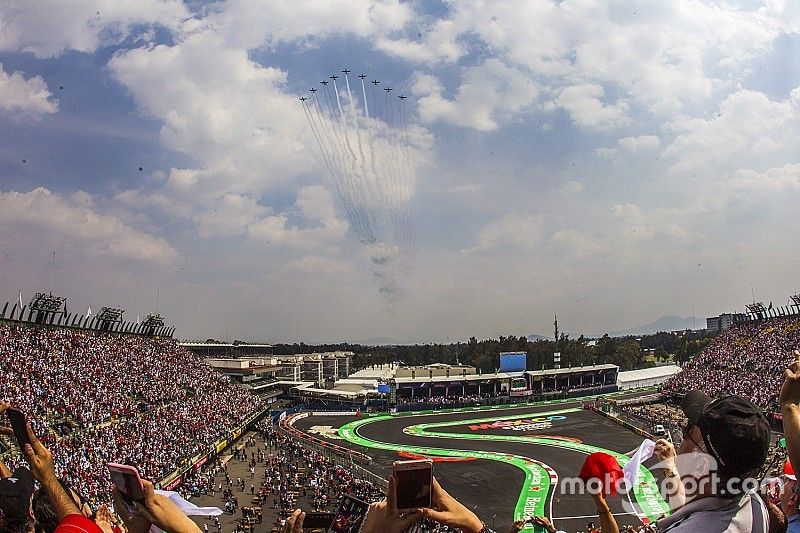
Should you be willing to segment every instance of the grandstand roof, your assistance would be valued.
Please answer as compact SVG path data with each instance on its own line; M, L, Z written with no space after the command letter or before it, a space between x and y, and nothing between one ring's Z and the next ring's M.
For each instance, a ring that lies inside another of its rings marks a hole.
M249 343L239 343L235 344L227 343L218 343L196 342L179 342L178 345L186 347L224 347L235 348L252 347L271 348L274 346L269 344Z
M526 371L525 373L532 376L549 376L585 372L590 372L606 370L618 369L618 365L608 364L600 364L602 365L580 366L555 369L550 369L531 371Z
M656 378L665 378L675 374L682 369L676 365L663 365L650 368L620 372L618 378L620 382L633 381L638 381Z
M385 365L379 365L374 368L366 368L353 373L348 378L363 379L378 379L383 378L387 379L393 376L398 365L383 364Z

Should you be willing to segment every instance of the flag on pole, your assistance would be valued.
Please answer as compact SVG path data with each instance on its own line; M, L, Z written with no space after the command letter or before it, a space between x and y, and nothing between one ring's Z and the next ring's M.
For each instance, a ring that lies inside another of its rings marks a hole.
M87 313L87 318L92 315L92 310L90 305L89 305Z

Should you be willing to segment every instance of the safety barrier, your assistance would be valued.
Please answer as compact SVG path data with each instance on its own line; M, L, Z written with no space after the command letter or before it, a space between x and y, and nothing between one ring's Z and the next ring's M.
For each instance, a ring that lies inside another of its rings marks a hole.
M370 456L348 448L334 444L324 440L312 436L293 427L293 425L296 421L307 417L312 413L306 412L302 412L284 418L280 422L280 427L288 434L298 439L299 441L314 444L317 448L325 450L340 456L349 458L351 462L358 461L364 464L372 464L372 459Z
M588 409L598 413L610 420L646 438L653 440L657 440L660 438L640 428L609 413L604 412L593 405L588 407Z
M292 427L290 423L312 414L307 412L298 414L292 421L288 417L280 422L279 426L280 430L287 434L297 438L298 443L307 449L318 453L341 468L348 469L365 479L385 492L388 488L388 480L355 463L353 459L358 455L366 459L367 464L371 464L372 460L370 457L345 447L333 445L315 438Z

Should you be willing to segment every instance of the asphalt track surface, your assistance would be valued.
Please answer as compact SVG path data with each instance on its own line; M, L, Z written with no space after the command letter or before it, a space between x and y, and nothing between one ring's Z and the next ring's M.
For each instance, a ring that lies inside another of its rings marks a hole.
M594 502L589 494L568 494L563 491L563 478L576 476L589 452L600 450L625 454L637 449L643 438L594 412L581 410L578 400L546 405L534 405L516 408L485 409L385 417L312 416L296 421L295 427L364 453L374 458L370 470L382 477L389 477L393 462L403 458L399 453L404 450L423 456L446 456L463 460L455 462L435 462L434 474L444 488L500 533L521 513L531 514L531 508L523 508L527 467L545 472L539 462L556 473L559 479L548 488L546 480L540 484L537 479L528 485L540 491L541 502L537 510L551 517L557 528L570 532L584 531L590 521L597 522ZM625 494L609 498L609 503L620 524L640 524L642 519L631 512ZM342 429L348 440L317 433L326 426ZM472 459L473 452L484 455L493 452L492 459ZM504 427L487 427L500 420ZM388 449L376 448L382 442ZM361 446L355 442L366 442L369 446Z

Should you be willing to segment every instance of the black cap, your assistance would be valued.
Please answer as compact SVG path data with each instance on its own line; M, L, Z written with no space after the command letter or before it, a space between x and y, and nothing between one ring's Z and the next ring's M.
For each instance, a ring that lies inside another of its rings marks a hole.
M682 404L682 408L690 422L700 429L708 453L716 459L719 465L718 470L723 476L728 478L747 475L762 467L768 452L771 434L769 424L762 410L751 401L741 396L733 395L712 401L708 395L698 389L688 392Z
M0 479L0 512L3 516L6 522L15 522L25 520L30 514L30 505L31 499L34 489L34 479L30 471L24 467L19 467L14 472L11 477Z

